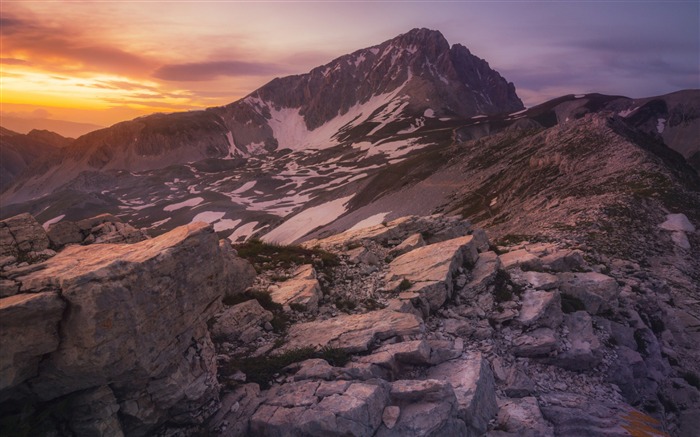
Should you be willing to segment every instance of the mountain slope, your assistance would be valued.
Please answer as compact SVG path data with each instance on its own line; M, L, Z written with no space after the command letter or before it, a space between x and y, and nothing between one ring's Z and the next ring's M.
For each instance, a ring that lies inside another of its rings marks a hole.
M389 41L339 58L306 74L275 79L244 99L221 108L167 115L158 114L125 122L82 136L58 158L38 163L31 174L3 196L3 203L14 203L34 199L48 194L85 171L121 170L144 171L211 158L227 158L266 155L282 149L301 150L330 148L337 145L362 144L363 148L394 135L411 133L431 120L458 118L518 110L524 108L513 87L484 61L474 56L463 45L450 46L439 32L425 29L415 29Z
M57 149L68 146L73 140L69 138L65 138L56 133L44 130L33 130L26 134L22 134L0 127L0 192L4 191L24 170L34 162L53 154Z

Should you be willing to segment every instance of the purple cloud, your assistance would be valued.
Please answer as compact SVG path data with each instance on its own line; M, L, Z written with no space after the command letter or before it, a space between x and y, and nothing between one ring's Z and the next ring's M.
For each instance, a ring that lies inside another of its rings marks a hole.
M153 74L154 77L165 80L172 81L203 81L215 79L222 76L264 76L269 75L282 74L287 72L284 68L270 63L235 61L230 61L214 61L194 63L173 64L165 65L157 69Z

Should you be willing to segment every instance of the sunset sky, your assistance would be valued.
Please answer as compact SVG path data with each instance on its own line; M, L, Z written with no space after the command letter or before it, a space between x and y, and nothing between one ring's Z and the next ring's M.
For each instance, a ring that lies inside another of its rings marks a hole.
M2 125L17 119L56 119L102 126L154 112L169 112L203 108L233 102L277 76L302 73L346 53L382 42L417 26L440 30L451 44L462 43L515 84L519 95L528 107L563 94L593 92L641 97L700 87L700 7L698 1L601 1L555 2L546 1L450 2L357 1L353 2L173 1L1 1L0 21L2 36Z

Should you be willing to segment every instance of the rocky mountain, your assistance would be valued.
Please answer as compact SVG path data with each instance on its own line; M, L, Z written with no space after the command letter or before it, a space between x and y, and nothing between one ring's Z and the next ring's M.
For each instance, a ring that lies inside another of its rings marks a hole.
M553 436L695 436L700 415L700 357L697 349L700 320L700 177L695 167L700 89L641 99L595 94L567 95L525 110L508 83L460 46L449 47L439 33L420 29L338 59L307 74L275 80L237 103L201 112L145 117L79 138L50 163L39 163L4 195L0 231L0 368L0 428L63 435L341 435L374 436L424 435Z
M143 117L84 135L60 156L37 164L19 183L3 196L3 203L14 203L47 195L82 172L115 170L144 171L211 158L229 158L266 155L284 149L298 150L325 149L338 145L378 141L415 128L427 118L447 118L499 113L524 108L513 87L484 61L459 44L451 47L439 32L425 29L415 29L389 41L339 58L306 74L276 79L241 100L221 108L165 115L161 114Z
M22 134L0 127L0 193L9 187L24 170L35 162L54 154L59 149L72 143L73 139L63 137L53 132L42 130L33 130L26 134Z

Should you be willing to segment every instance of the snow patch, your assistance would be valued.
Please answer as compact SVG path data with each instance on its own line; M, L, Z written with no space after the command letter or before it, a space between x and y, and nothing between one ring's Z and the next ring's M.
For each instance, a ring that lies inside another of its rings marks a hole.
M198 222L205 222L210 224L222 219L226 212L219 212L207 211L198 214L192 219L191 223Z
M192 207L198 205L205 200L201 197L195 197L179 203L173 204L166 206L163 210L167 212L171 212L185 207Z
M358 222L347 231L353 231L381 224L384 220L387 215L392 212L385 212L383 213L379 213L366 218Z
M574 98L577 99L583 98L587 96L584 94L577 94L579 95L575 95Z
M257 181L253 180L255 181L250 181L246 183L237 189L230 193L233 194L240 194L244 192L249 190L254 187Z
M634 107L634 108L623 110L619 112L618 111L618 115L624 118L626 118L638 109L640 108L638 107Z
M160 226L166 223L171 220L171 217L166 218L166 219L154 222L149 228L150 229L152 229Z
M424 112L424 117L429 118L434 118L434 113L433 109L429 108L427 108Z
M243 225L236 229L232 234L227 237L230 241L236 243L241 237L245 241L253 234L258 223L257 221L253 221L255 222L250 222Z
M218 232L226 230L233 229L241 222L241 219L231 220L233 219L222 219L224 220L220 220L213 225L214 231Z
M42 227L46 230L51 225L57 223L62 220L65 216L65 214L63 214L49 220L44 223L43 223Z
M660 228L666 230L670 231L674 231L695 232L695 227L689 220L686 215L680 213L678 214L670 214L666 215L666 221L659 225Z
M662 118L658 118L657 120L657 124L656 128L659 134L663 133L665 129L666 119Z
M261 239L266 242L282 244L290 244L307 234L314 229L320 226L330 223L346 212L346 205L354 195L341 198L307 209L292 217L273 230L262 237Z

